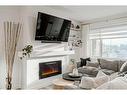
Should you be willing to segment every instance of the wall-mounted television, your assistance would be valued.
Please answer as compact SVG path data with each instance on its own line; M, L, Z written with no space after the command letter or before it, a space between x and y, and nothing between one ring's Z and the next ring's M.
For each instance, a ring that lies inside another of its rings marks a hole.
M39 40L43 42L67 42L68 40L70 29L71 25L71 21L66 19L61 18L47 14L39 12L38 13L37 22L36 29L35 40Z

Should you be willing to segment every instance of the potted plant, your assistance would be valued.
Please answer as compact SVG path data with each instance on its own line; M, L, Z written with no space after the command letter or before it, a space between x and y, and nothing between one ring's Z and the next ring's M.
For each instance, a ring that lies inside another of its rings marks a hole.
M20 57L20 59L22 59L27 56L30 57L30 55L33 49L33 46L32 45L28 45L26 46L22 49L22 53Z

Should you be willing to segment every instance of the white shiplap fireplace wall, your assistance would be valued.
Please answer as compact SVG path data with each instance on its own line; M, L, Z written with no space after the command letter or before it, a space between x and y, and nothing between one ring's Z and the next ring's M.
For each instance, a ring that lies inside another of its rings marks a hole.
M68 51L67 44L68 43L63 43L59 44L55 43L42 43L34 40L35 38L36 25L37 13L39 12L43 12L48 13L53 15L53 14L60 17L65 17L65 15L60 15L62 14L50 8L46 7L23 7L21 12L22 16L21 20L23 21L24 31L23 36L23 46L30 44L33 45L34 50L32 55L31 58L24 60L22 70L22 87L20 88L35 89L41 88L47 85L51 84L51 81L56 78L61 77L60 75L39 80L38 75L38 63L41 62L46 62L50 60L54 61L55 60L62 60L63 72L64 74L65 66L66 64L66 68L69 61L68 55L73 54L75 53L72 51Z
M66 73L65 72L67 68L65 67L69 64L67 64L67 60L65 56L56 56L52 57L46 57L34 58L26 60L26 70L23 70L27 72L24 72L24 78L25 76L24 84L24 88L27 89L39 89L47 86L52 84L52 81L57 78L60 78L62 74L53 76L51 77L46 78L42 79L39 80L39 63L42 63L43 65L43 62L57 61L60 60L62 61L62 73Z
M23 68L23 74L22 72L23 78L22 83L23 89L39 89L47 86L52 84L52 82L54 79L62 77L61 75L66 72L67 72L67 68L69 64L69 60L68 55L73 54L74 54L74 51L69 51L65 49L65 43L58 44L56 43L52 43L48 44L50 43L45 44L43 43L39 43L42 45L37 45L37 42L33 49L33 52L30 58L26 59L24 59ZM57 75L50 77L42 79L39 80L39 63L41 63L53 61L57 61L60 60L62 61L62 74Z

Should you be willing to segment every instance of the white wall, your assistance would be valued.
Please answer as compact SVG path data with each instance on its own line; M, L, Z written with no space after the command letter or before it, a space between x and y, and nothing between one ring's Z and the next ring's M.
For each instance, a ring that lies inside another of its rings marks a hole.
M79 31L71 30L70 29L70 33L69 42L70 40L69 44L71 44L73 40L82 40L82 31L78 30ZM81 51L82 47L81 49L82 45L81 47L73 47L74 51L75 49L75 54L74 55L70 55L69 58L71 59L75 59L76 62L79 62L81 57ZM71 36L76 35L76 37L73 37ZM71 46L70 45L70 47L71 47Z

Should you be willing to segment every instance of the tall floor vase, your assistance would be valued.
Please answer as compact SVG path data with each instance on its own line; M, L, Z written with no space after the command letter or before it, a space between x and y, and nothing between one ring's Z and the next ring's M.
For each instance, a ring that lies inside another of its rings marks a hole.
M6 81L6 88L7 90L11 90L12 88L12 79L13 67L14 61L16 50L16 48L18 41L21 29L21 24L13 22L4 22L4 29L5 43L5 51L6 65L6 70L7 74Z
M6 88L7 90L11 90L12 88L11 78L9 77L7 77L6 80Z

